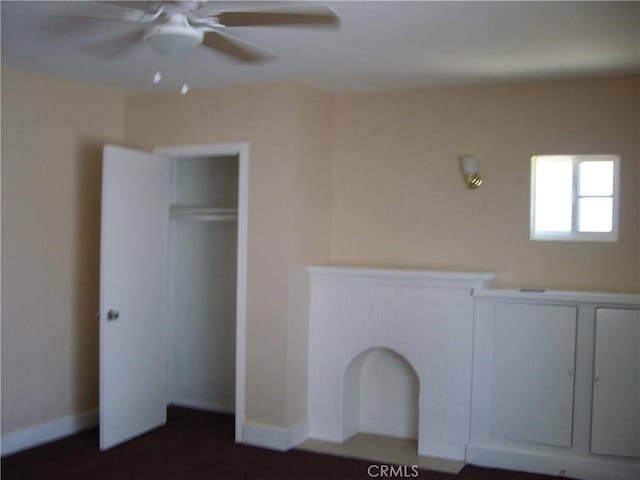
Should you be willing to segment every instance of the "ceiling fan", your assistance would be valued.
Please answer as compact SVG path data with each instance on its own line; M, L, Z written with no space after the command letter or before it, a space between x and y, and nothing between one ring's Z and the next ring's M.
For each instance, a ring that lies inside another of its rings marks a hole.
M214 50L238 61L252 63L266 60L273 57L241 41L223 30L228 27L275 26L311 26L338 27L340 18L330 8L318 4L285 9L279 8L223 9L217 8L216 3L230 4L230 2L210 2L202 0L188 1L138 1L126 2L96 1L74 2L3 2L2 15L36 15L109 19L141 24L143 28L112 39L118 53L122 53L143 43L147 43L159 53L169 56L185 55L201 46Z

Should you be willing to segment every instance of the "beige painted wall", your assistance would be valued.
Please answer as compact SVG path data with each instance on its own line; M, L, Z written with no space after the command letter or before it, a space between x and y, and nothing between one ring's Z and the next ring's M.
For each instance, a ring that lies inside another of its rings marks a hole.
M637 77L438 88L343 95L336 97L333 142L332 262L337 264L496 272L500 286L635 292L640 291L638 96L640 91ZM533 154L611 153L621 155L620 240L614 243L529 242L529 222L530 158ZM477 155L485 183L476 191L469 191L463 185L456 156L467 153Z
M97 406L97 334L100 155L101 143L121 140L144 149L164 145L249 141L250 151L246 420L273 425L291 425L306 417L308 264L328 263L498 272L500 285L623 291L639 291L638 78L617 78L487 86L436 88L333 96L291 83L195 90L184 96L173 94L119 96L103 90L3 69L2 76L2 277L2 432L7 432ZM528 241L529 157L535 153L620 153L622 169L620 242L610 244L533 243ZM462 153L478 154L485 184L475 193L464 189L455 158Z
M2 328L2 432L7 432L97 407L97 339L98 281L101 145L106 142L122 142L145 149L163 145L250 141L250 170L246 414L248 421L279 425L305 420L306 414L307 297L306 266L311 263L325 263L329 260L331 192L330 155L330 97L305 86L282 84L191 91L188 96L174 94L130 96L126 99L102 90L3 69L3 122L2 261L3 287Z
M2 73L2 289L2 362L1 373L2 395L2 432L7 432L96 408L98 396L98 339L96 315L98 308L98 281L101 147L104 142L121 140L123 131L124 96L72 82L54 80L3 68Z
M289 277L290 285L287 342L285 407L285 425L290 425L307 420L307 410L309 286L307 271L309 265L328 263L330 256L331 209L331 157L332 105L331 96L309 88L294 86L296 121L293 137L295 141L295 160L293 165L292 232L289 251L290 255Z

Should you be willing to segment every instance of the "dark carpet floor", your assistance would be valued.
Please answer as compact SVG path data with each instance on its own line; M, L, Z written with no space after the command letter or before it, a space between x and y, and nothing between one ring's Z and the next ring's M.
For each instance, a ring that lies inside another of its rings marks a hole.
M267 479L272 480L307 479L369 479L367 469L373 462L350 459L295 450L280 452L234 444L234 418L230 416L174 407L169 407L167 425L103 453L98 452L98 432L97 428L45 445L2 458L0 463L2 480L58 479L133 480ZM454 475L420 470L418 477L403 477L427 480L549 480L557 478L509 471L466 466L459 475Z

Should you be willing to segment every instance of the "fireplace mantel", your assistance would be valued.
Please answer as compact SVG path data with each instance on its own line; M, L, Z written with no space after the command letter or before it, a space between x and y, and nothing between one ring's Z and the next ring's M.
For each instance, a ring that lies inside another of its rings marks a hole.
M421 270L372 268L335 266L314 266L307 268L311 282L321 282L325 281L347 283L373 284L384 285L395 285L438 288L439 287L465 289L469 290L491 287L496 277L494 273L477 273Z

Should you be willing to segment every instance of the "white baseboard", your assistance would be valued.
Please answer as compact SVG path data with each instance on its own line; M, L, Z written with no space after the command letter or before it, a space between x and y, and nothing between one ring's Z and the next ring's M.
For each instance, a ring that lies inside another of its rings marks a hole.
M177 398L179 399L172 399L169 405L175 406L209 411L230 414L235 414L235 405L231 404L227 404L195 399Z
M640 476L640 460L593 456L562 455L536 451L528 451L489 445L468 445L466 463L480 466L507 469L541 474L563 476L588 480L637 480Z
M286 451L305 441L309 436L309 424L305 421L286 427L281 427L251 423L247 423L243 424L242 441L243 444L251 445L281 451Z
M74 434L97 425L99 418L97 409L93 409L88 411L22 429L6 433L1 436L0 447L2 456L8 455L52 441Z
M304 421L287 427L288 437L288 449L292 448L302 443L308 439L310 435L310 429L307 421Z

